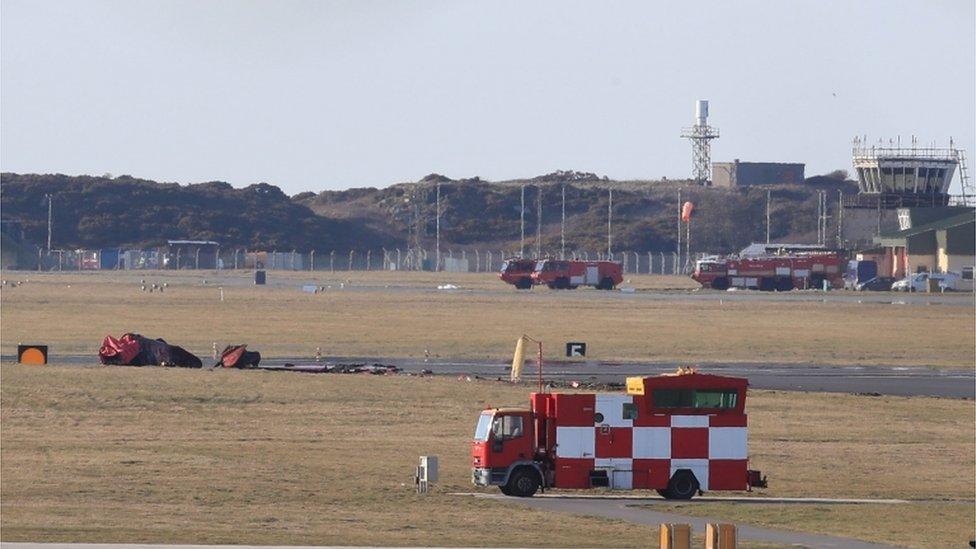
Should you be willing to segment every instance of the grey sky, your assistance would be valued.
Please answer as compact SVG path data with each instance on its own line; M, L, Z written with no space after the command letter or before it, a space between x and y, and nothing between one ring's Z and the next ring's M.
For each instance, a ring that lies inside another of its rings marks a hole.
M950 136L975 157L976 27L973 1L554 2L184 1L1 1L2 74L0 165L3 171L80 174L124 174L180 183L222 180L241 186L262 180L279 185L288 193L412 181L434 171L453 177L514 178L569 168L619 178L689 177L691 146L677 135L692 122L695 99L711 100L711 121L723 134L713 145L713 160L806 161L808 175L850 166L850 140L854 135L947 143Z

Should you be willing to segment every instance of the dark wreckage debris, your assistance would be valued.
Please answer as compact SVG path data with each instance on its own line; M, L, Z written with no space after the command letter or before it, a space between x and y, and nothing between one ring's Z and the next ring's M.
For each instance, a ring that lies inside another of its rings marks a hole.
M105 336L99 351L99 359L102 364L109 365L143 366L152 365L192 368L202 368L202 362L199 358L181 347L169 344L164 339L152 339L133 333L126 333L117 339L111 336Z

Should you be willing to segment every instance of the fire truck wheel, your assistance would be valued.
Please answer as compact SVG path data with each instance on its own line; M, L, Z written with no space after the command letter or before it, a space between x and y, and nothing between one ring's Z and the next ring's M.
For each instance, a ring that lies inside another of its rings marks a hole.
M788 277L782 277L777 280L776 287L776 291L790 291L794 289L794 287L792 279Z
M612 290L614 287L614 281L609 277L605 277L607 278L602 279L597 287L598 289L605 290Z
M692 472L685 470L676 472L669 482L665 497L669 499L684 500L690 500L698 491L700 486L696 478Z
M533 470L527 467L521 467L512 472L503 493L518 497L530 497L534 495L540 486L540 482L537 473Z
M521 290L530 289L532 284L530 279L526 278L519 278L515 283L515 288Z
M760 278L759 283L759 291L767 291L772 292L775 288L775 280L771 278Z
M720 277L713 280L711 284L711 287L716 290L727 290L729 286L729 282L728 278L724 277Z

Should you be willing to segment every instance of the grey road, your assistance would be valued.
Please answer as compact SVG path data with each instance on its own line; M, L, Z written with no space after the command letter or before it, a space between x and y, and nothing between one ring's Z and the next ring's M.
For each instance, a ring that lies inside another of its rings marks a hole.
M916 367L872 366L826 366L814 364L708 363L699 365L699 371L748 378L752 388L791 391L852 393L872 395L921 396L972 399L976 398L976 370L938 370ZM555 361L544 364L544 379L564 383L624 383L628 376L651 375L673 372L679 364L662 362L615 362L590 360L577 362ZM323 357L322 363L378 363L394 365L409 373L418 373L427 370L436 375L475 376L486 378L508 378L510 364L496 360L430 359L379 357ZM84 366L97 364L97 358L89 355L52 355L50 361L55 365ZM261 363L274 366L289 363L299 365L316 365L313 358L269 358ZM527 361L524 373L525 379L534 379L536 373L534 361ZM0 358L5 363L13 362L17 357L5 355ZM294 372L280 375L300 375Z
M587 515L626 521L638 524L654 526L663 523L691 523L693 531L703 532L707 523L727 522L719 518L706 517L702 518L689 517L677 514L655 511L646 507L658 503L665 503L659 498L642 499L547 497L519 498L499 495L480 494L476 497L490 498L547 511ZM793 532L742 525L737 525L739 539L757 541L792 547L862 549L875 549L893 547L888 545L872 543L841 537Z

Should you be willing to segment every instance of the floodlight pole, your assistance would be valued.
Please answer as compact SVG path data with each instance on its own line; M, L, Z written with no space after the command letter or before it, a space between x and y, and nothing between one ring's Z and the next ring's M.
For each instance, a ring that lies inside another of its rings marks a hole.
M542 203L542 187L540 184L537 188L537 232L536 255L538 259L542 259L542 212L543 208Z
M435 225L435 238L437 242L437 253L435 259L437 263L434 267L435 272L441 270L441 182L437 181L437 221Z
M47 251L49 255L52 247L53 219L53 199L52 194L48 193L47 192L46 197L48 200L48 223L47 246Z
M678 270L681 263L681 256L682 248L681 250L682 236L682 209L681 188L679 188L677 196L678 200L678 215L677 219L678 223L677 230L677 252L678 256L674 274L679 274Z
M766 198L766 244L770 244L770 208L771 194L771 190L767 189Z
M612 189L610 187L608 197L608 225L607 240L608 260L612 260L612 216L613 206Z
M565 259L565 218L566 220L565 201L566 196L565 193L565 183L563 183L561 191L562 197L561 225L561 244L560 259L563 260Z
M842 248L843 246L843 191L838 191L838 234L837 236L838 248Z
M521 187L521 195L520 218L520 249L519 256L520 258L524 257L525 226L525 187L524 183Z

